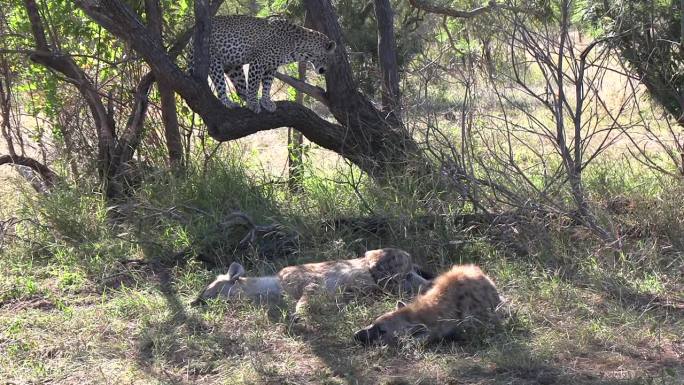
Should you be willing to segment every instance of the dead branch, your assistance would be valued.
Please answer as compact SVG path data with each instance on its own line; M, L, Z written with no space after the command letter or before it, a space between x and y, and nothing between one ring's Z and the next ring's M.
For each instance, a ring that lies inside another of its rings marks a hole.
M318 87L284 74L276 72L275 77L280 80L286 83L298 91L306 94L312 97L328 107L330 102L327 97L324 89Z
M468 11L460 10L453 8L431 4L424 0L409 0L409 3L415 8L431 13L443 15L456 18L472 18L497 9L502 9L514 12L529 13L533 13L533 10L498 3L494 0L490 0L488 4Z

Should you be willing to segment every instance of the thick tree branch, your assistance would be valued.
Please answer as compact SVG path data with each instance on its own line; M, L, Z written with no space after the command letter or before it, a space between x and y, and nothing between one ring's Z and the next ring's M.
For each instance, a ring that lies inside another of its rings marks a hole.
M328 149L348 158L365 170L371 170L377 165L369 155L359 152L359 149L364 147L365 143L359 143L346 135L347 131L343 126L326 121L309 109L297 103L288 101L278 101L276 110L271 113L263 111L258 115L245 108L231 109L222 108L215 112L217 120L225 119L226 120L219 130L213 131L212 136L219 141L226 141L238 139L262 131L287 126L294 127L310 140L322 147Z
M164 82L161 81L157 83L157 88L160 96L161 110L169 161L173 169L178 172L183 168L183 151L181 138L178 121L175 94L172 88ZM148 27L157 39L158 44L163 45L163 18L160 0L145 0L145 5Z
M129 9L123 2L115 0L92 1L88 0L77 0L77 4L95 21L110 31L111 33L129 43L135 51L139 53L152 69L156 78L173 85L176 90L187 102L190 107L201 115L204 109L217 109L223 106L218 99L207 97L212 95L205 77L204 81L195 81L189 76L178 68L134 12ZM206 122L211 129L212 122Z
M33 34L36 45L40 50L49 51L50 49L47 42L45 31L43 27L42 22L37 5L35 1L31 1L25 0L25 6L29 19L31 26L32 34Z
M131 159L142 138L142 130L149 102L148 98L149 92L156 79L153 72L151 71L141 78L136 87L134 97L134 104L125 129L120 136L119 143L119 157L122 162L126 162ZM179 55L189 42L193 34L194 26L179 35L169 49L169 55L173 60ZM209 11L212 16L216 14L223 0L212 0Z
M193 40L193 78L198 81L202 82L206 82L209 66L209 43L211 28L211 18L209 17L208 0L195 0L194 10L195 16L195 24Z

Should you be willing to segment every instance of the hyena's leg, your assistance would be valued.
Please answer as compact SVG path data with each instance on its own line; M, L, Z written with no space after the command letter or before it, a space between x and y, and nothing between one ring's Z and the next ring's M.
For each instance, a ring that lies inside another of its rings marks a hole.
M302 296L300 297L295 306L295 316L301 316L306 309L308 305L310 298L314 296L322 290L320 285L316 281L305 286Z
M265 109L270 112L275 111L276 107L275 103L271 100L270 95L271 86L275 75L276 69L272 69L265 71L262 77L262 93L260 101L260 105Z
M217 91L218 96L221 101L226 107L231 108L239 106L228 99L227 94L224 72L222 66L217 62L212 61L210 64L209 73L212 82Z
M432 282L422 277L414 271L412 271L407 274L403 280L402 285L402 291L407 294L412 295L416 295L421 294L431 287Z
M246 102L247 100L247 84L244 72L242 65L234 66L226 69L226 73L230 79L236 90L236 92L241 99Z
M250 63L248 74L247 87L247 106L255 113L260 113L260 106L257 95L259 86L260 86L262 77L264 73L264 68L262 64L256 63Z

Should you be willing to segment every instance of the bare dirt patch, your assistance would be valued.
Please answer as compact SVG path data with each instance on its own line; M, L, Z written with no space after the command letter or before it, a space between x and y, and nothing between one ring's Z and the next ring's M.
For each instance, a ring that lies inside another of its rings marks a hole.
M36 309L45 311L49 311L55 309L56 305L52 302L44 297L38 296L31 296L31 297L20 299L14 299L0 303L0 309L7 312L16 312L23 311L31 309Z

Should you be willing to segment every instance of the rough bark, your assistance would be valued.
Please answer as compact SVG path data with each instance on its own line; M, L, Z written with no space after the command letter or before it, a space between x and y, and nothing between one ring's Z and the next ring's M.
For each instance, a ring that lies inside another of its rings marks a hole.
M157 84L160 97L162 118L164 125L165 139L168 152L169 160L171 167L177 172L181 171L184 166L183 153L183 149L177 114L177 110L175 96L173 89L163 82Z
M329 0L304 0L307 13L311 16L313 28L327 35L338 44L331 69L326 71L327 93L329 103L328 107L337 120L345 125L348 131L349 140L356 140L355 147L372 157L380 165L384 166L386 171L403 172L415 162L425 163L416 143L394 114L386 115L376 109L368 99L358 91L357 83L353 78L351 67L347 59L341 28L337 20L337 14ZM380 171L376 165L371 171Z
M172 88L164 82L158 82L157 87L160 97L161 111L166 143L170 166L177 172L183 169L183 150L178 121L175 94ZM159 0L145 0L145 6L147 17L147 24L154 37L156 37L159 44L163 46L163 18L162 9Z
M149 64L157 78L173 86L175 90L186 102L190 108L202 117L212 137L221 142L236 139L264 130L291 126L304 134L309 140L344 156L375 177L382 177L393 172L403 172L416 161L426 164L415 141L396 119L386 117L372 105L370 101L358 92L342 44L342 36L335 11L327 0L307 1L306 5L312 17L314 28L323 32L338 43L338 48L326 76L328 90L325 95L329 101L330 110L340 124L333 124L321 118L310 110L293 102L277 102L277 110L272 113L264 111L257 115L245 108L226 109L211 91L205 78L198 74L203 69L195 65L192 78L179 69L133 12L121 0L108 0L94 1L78 0L77 4L95 21L116 36L124 40Z
M382 110L387 114L394 114L397 119L401 119L401 105L396 45L393 22L394 14L392 7L389 0L375 0L374 5L377 24L378 44L378 55L381 73L382 73Z
M298 131L292 128L288 128L288 185L291 192L296 193L302 190L303 171L302 167L303 163L303 135ZM298 79L304 83L306 80L306 63L300 62L298 65ZM304 94L302 91L297 90L295 96L295 103L303 104Z
M209 64L209 40L211 28L211 20L209 16L208 5L208 0L195 0L194 9L195 19L195 23L193 41L193 78L197 81L206 83L208 74Z
M45 29L36 2L32 0L25 0L24 4L27 11L33 35L37 50L29 56L31 60L63 74L71 83L75 85L86 102L89 108L94 122L98 140L98 168L101 178L105 184L106 195L110 197L119 194L114 185L110 183L112 174L116 172L114 159L116 154L115 124L94 85L89 79L85 73L73 60L70 56L54 50L48 44L45 34Z

